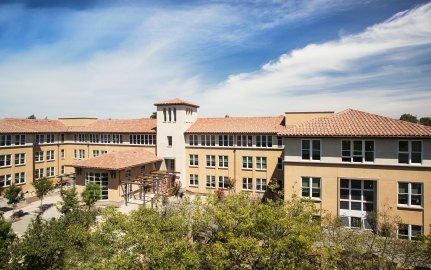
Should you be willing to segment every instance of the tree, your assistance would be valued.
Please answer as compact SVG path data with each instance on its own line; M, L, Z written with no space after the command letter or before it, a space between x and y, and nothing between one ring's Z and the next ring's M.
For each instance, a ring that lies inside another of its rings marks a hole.
M413 123L417 123L418 121L417 116L412 115L408 113L404 113L406 114L401 115L400 120L411 122Z
M8 248L15 238L15 235L11 228L11 223L5 221L5 220L1 215L0 218L0 269L4 263L8 261L9 258L8 253Z
M84 190L81 194L81 196L85 204L88 208L90 211L91 206L92 206L99 200L101 192L101 189L99 185L92 183L88 183L90 184L87 184Z
M431 126L431 117L422 117L419 119L419 123L426 126Z
M67 189L69 190L63 189L60 193L63 201L61 206L59 209L59 210L62 214L66 214L78 208L79 204L75 187L71 188L73 189Z
M153 112L150 117L152 119L157 119L157 112Z
M26 118L29 119L36 119L36 116L33 114L28 117Z
M40 199L41 203L40 207L42 208L42 205L43 197L48 194L49 191L53 189L52 181L45 177L40 179L32 181L33 188L34 187L36 192L36 196Z
M4 197L8 200L7 203L13 206L13 212L15 209L17 204L24 199L24 195L20 186L17 186L13 184L6 189Z

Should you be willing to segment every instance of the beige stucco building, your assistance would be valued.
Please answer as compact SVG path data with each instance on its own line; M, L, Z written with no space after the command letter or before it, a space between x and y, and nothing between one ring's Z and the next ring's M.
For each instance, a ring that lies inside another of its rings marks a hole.
M266 190L270 179L276 179L283 185L286 199L297 196L314 201L317 207L340 217L347 227L369 228L371 213L389 208L403 220L399 232L399 237L412 238L420 230L428 233L431 222L430 198L431 194L431 128L420 125L349 109L340 113L326 112L288 112L281 116L261 117L240 117L198 118L198 105L178 99L156 103L157 119L102 120L94 118L63 118L56 120L0 119L0 188L5 188L13 183L20 185L32 196L31 181L41 177L49 177L55 180L70 173L75 173L77 187L81 191L87 182L95 182L104 187L100 202L119 204L124 201L124 189L121 185L122 180L150 173L157 170L176 172L183 190L194 193L207 194L226 187L227 180L234 180L235 184L232 192L247 192L260 197ZM120 165L112 160L119 159L126 162Z

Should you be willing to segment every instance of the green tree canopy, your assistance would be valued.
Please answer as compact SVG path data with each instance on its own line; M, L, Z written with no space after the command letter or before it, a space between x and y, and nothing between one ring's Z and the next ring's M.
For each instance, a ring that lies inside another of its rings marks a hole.
M4 218L0 216L0 267L9 259L8 252L8 248L15 238L15 234L13 232L11 228L11 223L7 222L6 222Z
M423 125L430 126L431 126L431 117L422 117L419 119L419 123Z
M59 209L60 212L64 214L68 213L78 208L79 204L75 187L71 188L73 189L65 189L61 190L60 194L62 199L61 207Z
M43 197L47 195L49 191L53 189L52 181L44 177L45 178L38 179L33 181L32 184L35 189L36 195L40 200L41 202L41 206L42 208Z
M85 187L84 191L81 194L82 199L85 204L88 208L89 209L100 199L101 193L101 189L99 185L92 183L88 183Z
M4 196L7 200L7 204L13 205L14 210L18 203L24 199L24 195L22 192L22 188L13 184L6 189Z
M414 123L418 123L418 121L417 116L412 115L408 113L404 113L406 114L401 115L400 120L406 121Z

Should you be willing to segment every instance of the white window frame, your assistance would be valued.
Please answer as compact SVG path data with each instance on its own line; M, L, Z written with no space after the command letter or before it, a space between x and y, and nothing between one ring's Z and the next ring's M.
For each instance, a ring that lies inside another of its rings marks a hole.
M43 162L44 160L44 155L43 151L36 151L35 154L35 162Z
M189 145L192 146L197 146L199 145L199 141L198 140L199 136L197 135L189 135Z
M215 176L213 175L206 175L206 188L214 188L216 187Z
M44 168L37 168L39 169L35 169L35 179L39 179L44 177Z
M111 141L110 136L111 138L110 134L101 134L101 143L110 143Z
M251 156L243 156L242 159L242 169L248 170L252 170L253 168L253 157Z
M16 185L24 184L26 182L25 179L25 172L17 172L19 173L15 173L14 181Z
M234 145L234 137L233 135L221 134L222 135L218 135L218 146L223 147L233 147Z
M277 169L279 170L283 170L283 157L278 157L277 160Z
M90 183L98 184L100 187L101 194L100 195L100 200L108 200L109 198L108 179L108 173L94 172L86 172L85 181L85 185L89 184Z
M12 135L0 135L0 146L8 146L12 145Z
M256 192L265 192L267 189L267 180L264 178L256 178Z
M64 175L65 173L65 166L63 165L59 168L61 168L61 175Z
M55 150L47 150L46 153L46 161L54 161L55 159Z
M399 140L398 143L398 164L408 164L421 165L423 162L423 141L421 140ZM419 152L414 152L412 146L413 142L419 142L421 145L421 152L420 150L421 161L420 163L412 162L412 157L413 153L417 153L416 154ZM402 142L406 142L408 143L408 147L407 151L400 151L400 143ZM408 156L408 161L407 163L403 162L400 162L400 154L407 154Z
M85 149L79 149L79 155L78 159L85 159Z
M4 168L5 167L11 167L12 165L12 155L10 154L6 154L8 155L0 155L0 167Z
M253 136L251 135L238 135L237 138L237 142L236 142L238 147L253 147Z
M227 189L226 185L226 181L227 181L229 177L227 176L219 176L218 179L218 188L223 189Z
M112 143L117 144L122 144L123 142L123 138L122 134L112 134Z
M398 225L397 234L397 238L401 239L416 240L417 238L417 236L416 235L419 234L423 233L423 226L419 225L411 224L400 224ZM403 234L400 234L400 227L402 226L407 226L407 231L408 229L407 235ZM420 227L420 233L419 231L415 236L414 234L413 236L413 232L412 228L413 226L418 227Z
M25 141L26 139L25 134L16 134L15 136L15 140L14 144L17 145L25 145L26 141Z
M11 185L11 180L12 182L11 175L9 174L5 175L0 175L0 187L7 187Z
M307 199L320 201L321 200L322 192L322 184L321 177L309 176L302 176L301 179L301 197ZM313 196L313 190L318 190L319 192L319 196L317 197ZM304 180L308 182L308 186L306 187L302 184L304 184ZM304 192L305 189L308 193L308 196L304 196L303 192ZM318 183L318 187L314 187L313 184L313 183L317 182Z
M196 187L198 186L199 182L198 178L198 174L190 174L189 177L189 186Z
M253 179L249 177L243 177L242 180L242 190L245 191L252 191L253 187Z
M301 159L304 160L317 161L321 161L322 153L322 143L320 139L302 139L301 142ZM314 159L313 155L314 149L313 151L314 142L318 142L317 141L319 142L319 157L318 159ZM305 141L309 141L310 149L304 149L303 146L303 142ZM303 157L303 155L304 151L308 151L309 158L307 159Z
M219 155L218 158L219 156L219 160L218 167L221 168L228 168L229 164L228 166L228 156L226 155Z
M256 157L256 170L260 170L265 171L267 170L267 157L262 157L258 156L260 157Z
M215 135L201 135L201 145L204 146L215 146L215 140L216 142Z
M374 163L375 159L375 141L373 140L341 140L341 161L343 162L356 163ZM360 142L361 144L361 152L362 153L358 154L355 152L354 146L356 142ZM372 142L373 150L369 152L366 148L366 144ZM372 161L366 160L366 154L372 152L372 157L373 155ZM349 150L344 150L343 147L343 143L348 141L349 145ZM358 160L354 160L360 157L360 161Z
M273 136L271 135L257 135L256 138L256 147L263 148L272 148L273 146Z
M189 157L189 166L192 167L197 167L199 164L199 156L196 154L190 154Z
M55 175L55 167L49 167L45 168L47 169L47 177L54 177Z
M46 141L47 145L48 143L50 144L55 143L55 135L53 134L45 134L46 136Z
M95 157L99 156L100 154L100 150L94 149L92 151L92 156Z
M424 187L423 183L419 182L414 182L400 181L398 182L397 191L397 205L400 207L419 208L423 208L424 198L424 191L423 187ZM413 194L412 191L412 184L415 184L420 185L421 189L421 193L419 194ZM400 204L399 201L399 196L404 194L408 195L407 196L407 204ZM420 205L414 204L412 204L412 195L415 196L420 196L421 203ZM408 184L407 193L400 193L400 184Z
M215 168L216 164L216 162L215 155L206 155L206 167L211 168Z
M18 153L16 154L15 155L15 161L14 165L17 166L21 166L26 164L26 157L25 153Z
M65 149L61 149L60 152L61 159L64 160L66 155L65 153Z

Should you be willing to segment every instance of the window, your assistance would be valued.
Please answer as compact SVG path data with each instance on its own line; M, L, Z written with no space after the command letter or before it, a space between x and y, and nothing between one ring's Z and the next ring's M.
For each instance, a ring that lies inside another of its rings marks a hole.
M167 121L166 108L163 108L164 122L166 122Z
M398 161L399 163L410 164L421 164L422 162L422 142L420 141L399 141L398 148Z
M404 182L399 182L398 185L398 205L404 206L421 207L422 205L422 183Z
M418 225L406 224L399 224L398 229L398 238L403 239L413 240L417 240L417 236L421 234L422 234L422 226Z
M108 134L101 134L101 143L110 143L110 135Z
M15 154L15 166L22 165L26 164L25 163L25 153L21 153L19 154Z
M358 140L342 140L342 162L361 162L359 163L367 162L374 162L374 141L364 140L366 141Z
M65 134L61 134L60 137L60 141L63 143L65 140Z
M61 175L64 175L65 173L65 166L62 165L61 168Z
M173 111L173 118L174 120L172 121L176 122L176 109L174 106Z
M198 135L189 135L189 145L196 145L194 146L198 145Z
M25 145L25 135L21 134L17 134L16 136L15 134L15 145Z
M82 142L80 143L88 142L88 134L75 134L75 142Z
M132 144L153 145L155 145L156 141L156 135L144 134L130 134L129 137L129 143Z
M256 180L256 191L259 192L265 192L267 188L267 186L266 179L258 178Z
M320 140L302 140L302 159L305 160L320 160Z
M215 188L215 176L213 176L207 175L206 178L206 187L209 188Z
M168 147L169 145L171 148L172 144L172 136L167 136L168 143Z
M242 168L245 169L252 169L253 159L251 156L243 156L243 164Z
M84 159L85 157L85 150L83 149L79 149L79 159Z
M282 170L283 168L283 157L278 157L277 160L277 168L278 170Z
M36 144L41 144L45 142L44 135L45 134L36 134Z
M266 170L267 168L267 158L265 157L256 157L256 169L259 170Z
M108 173L91 172L87 172L86 175L85 181L85 185L92 183L96 184L100 186L100 194L97 194L97 197L99 197L99 199L104 200L108 199Z
M100 139L100 138L99 134L89 134L89 142L92 143L99 143Z
M12 141L12 136L10 135L0 135L0 146L7 146L11 145Z
M52 177L55 176L55 167L48 167L47 170L47 175L48 177Z
M25 183L25 172L21 172L19 173L15 173L15 184L21 184Z
M277 145L280 147L284 146L283 145L283 137L279 136L277 138Z
M320 199L321 193L321 178L315 177L302 177L302 183L301 187L302 193L301 193L303 198L316 199Z
M43 151L36 151L35 154L35 162L42 162L44 159Z
M351 210L365 212L370 212L374 211L375 191L375 181L367 180L341 179L340 182L340 209L345 210Z
M171 114L172 110L171 108L168 108L169 116L169 122L173 121L172 120Z
M118 144L122 144L123 142L123 138L121 134L113 134L112 137L112 142Z
M61 159L64 160L65 158L65 149L61 149L60 151L61 155Z
M198 166L198 155L191 154L190 156L189 154L189 165L192 166Z
M219 176L218 183L218 187L223 189L227 189L227 187L228 177L226 176Z
M10 154L8 155L0 155L0 167L4 167L11 166L11 156Z
M198 186L198 175L196 174L190 174L189 183L190 186Z
M48 150L46 153L46 160L49 161L55 160L55 150Z
M209 167L215 167L215 155L206 155L206 166Z
M125 172L125 177L131 177L131 170L129 169L128 168Z
M43 178L44 176L44 169L42 168L38 169L36 169L35 172L35 178L38 179Z
M215 135L202 135L201 138L201 142L202 146L215 146Z
M77 159L78 157L78 153L77 149L74 149L74 159Z
M107 150L100 150L100 154L103 155L103 154L107 154Z
M11 182L11 175L9 174L7 175L0 175L0 187L6 187L10 186Z
M252 178L242 178L242 190L252 190Z
M100 155L100 151L98 150L93 150L92 153L93 153L93 157L96 157Z
M252 136L250 135L243 135L241 136L237 136L237 146L242 147L252 147Z
M55 142L55 138L54 134L46 134L46 143L53 143Z
M232 135L220 135L218 136L219 138L219 146L233 146L233 144L234 136Z
M272 147L272 137L274 136L264 135L259 135L257 136L256 137L256 147Z
M175 171L175 159L167 159L165 160L167 167L168 171ZM153 163L153 166L155 170L155 164L157 163Z
M224 156L219 156L219 165L218 163L219 168L228 168L228 156L226 156L222 155Z

